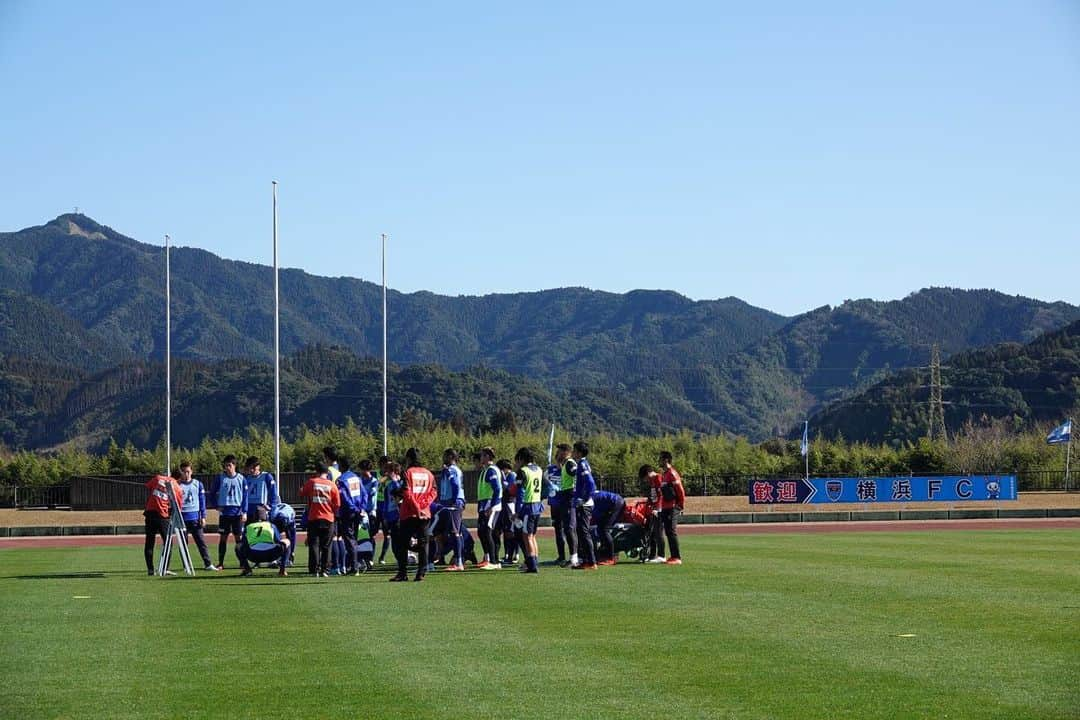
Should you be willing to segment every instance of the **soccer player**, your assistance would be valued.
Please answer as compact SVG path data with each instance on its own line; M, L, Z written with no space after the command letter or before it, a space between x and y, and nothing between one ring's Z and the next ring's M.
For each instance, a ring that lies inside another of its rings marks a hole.
M551 507L552 522L555 533L558 561L563 566L568 564L566 552L568 549L571 562L577 557L576 518L573 506L573 498L576 481L577 466L572 456L572 447L564 443L556 446L556 463L559 469L560 477L559 491L549 503Z
M327 469L327 473L330 480L336 482L341 473L338 462L338 451L332 446L327 446L322 449L324 463Z
M178 504L182 503L182 496L179 488L172 478L162 475L156 475L144 484L149 492L144 512L145 528L144 558L149 576L155 575L153 560L154 548L157 536L161 537L164 545L166 536L172 531L169 521L171 510L169 487L170 482L173 496ZM166 570L167 574L172 574L171 571Z
M525 558L524 573L538 574L538 551L536 536L539 519L543 509L543 472L535 463L535 456L531 449L524 447L518 450L515 456L519 486L518 495L519 500L515 525L520 525L521 542Z
M501 535L504 548L504 556L500 561L502 565L516 566L517 560L517 542L514 525L516 512L518 489L518 479L509 460L502 459L497 462L497 467L502 474L502 508L496 529L493 535L493 548L496 558L499 553L499 539Z
M245 477L237 471L236 457L230 454L224 457L222 463L223 470L216 480L210 494L210 498L219 512L218 527L219 534L218 555L218 566L223 569L229 534L232 534L237 544L241 541L243 527L247 519L246 512L247 489Z
M295 524L295 510L291 505L284 503L278 503L270 510L270 522L277 526L281 531L285 533L289 541L289 553L281 561L286 565L292 565L297 543L297 536Z
M179 466L179 487L182 498L180 505L182 515L188 533L194 540L204 564L204 570L211 571L220 570L212 562L205 540L203 529L205 525L206 503L206 495L204 487L200 481L193 478L191 462L183 461Z
M578 553L583 557L572 555L571 566L575 569L596 570L595 551L590 529L591 511L593 504L593 495L596 489L595 481L587 458L589 451L588 444L584 441L577 441L572 448L572 456L576 464L576 477L573 498L574 520L576 531Z
M626 506L624 498L616 493L605 491L598 491L593 494L594 505L592 511L592 519L596 525L605 548L606 556L598 565L615 565L617 560L612 533L612 528L622 517Z
M338 461L341 473L336 482L341 500L340 508L338 512L336 533L343 542L343 557L339 562L339 568L343 574L359 575L357 563L357 531L366 514L367 500L367 493L362 480L351 468L351 460L346 456L340 455Z
M408 580L407 567L409 546L413 539L418 540L418 568L414 580L418 582L423 580L427 570L428 553L426 531L431 515L430 506L437 494L435 478L421 463L419 449L409 448L406 453L405 461L406 467L400 487L395 491L400 499L399 510L399 522L395 552L397 563L397 574L390 581L399 582Z
M290 542L288 537L282 535L282 528L267 520L267 511L259 507L255 514L245 528L241 542L236 547L236 555L242 569L241 576L251 576L253 572L249 560L258 563L278 563L278 576L287 577L286 563L290 550Z
M383 503L379 510L379 523L384 534L384 538L379 558L379 563L383 564L388 545L395 547L399 521L399 506L398 499L401 488L401 465L388 459L383 466L383 475L380 481L380 491L383 495ZM395 548L394 553L396 559L397 553Z
M497 547L493 541L493 530L497 525L501 510L502 494L502 473L495 464L495 450L490 447L483 447L478 455L476 464L479 472L477 483L477 508L478 512L477 531L483 551L483 558L477 567L484 569L499 569L502 565L498 562Z
M640 467L638 475L639 481L648 486L647 503L647 519L646 532L649 539L649 550L648 557L645 562L654 564L665 563L664 553L665 549L662 523L659 516L661 508L660 483L660 476L651 465L646 464Z
M660 479L661 508L660 515L670 552L665 564L678 565L682 564L677 531L678 516L684 511L685 501L685 492L680 475L672 465L673 455L668 451L662 451L659 455L659 462L662 473Z
M438 502L441 507L433 531L434 536L444 538L451 543L454 551L452 564L447 567L447 571L464 571L463 540L461 534L461 525L462 515L465 504L465 496L462 473L457 464L459 456L456 450L447 448L443 454L443 465L438 484Z
M280 502L276 481L272 473L262 471L259 457L252 456L247 458L245 465L245 477L247 484L247 502L246 513L248 517L255 517L260 507L269 513L271 509Z
M326 465L320 465L314 476L310 478L301 490L300 496L308 499L307 517L308 539L308 573L320 577L329 577L328 569L331 542L335 516L340 505L340 496L337 486L327 477L328 471Z

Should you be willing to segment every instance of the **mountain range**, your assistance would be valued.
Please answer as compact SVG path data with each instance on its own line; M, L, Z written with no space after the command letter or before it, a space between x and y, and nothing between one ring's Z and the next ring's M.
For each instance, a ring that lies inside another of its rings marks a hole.
M577 432L730 432L758 439L787 432L806 415L870 387L901 369L924 366L935 343L945 356L998 343L1028 342L1080 318L1080 308L985 290L925 289L898 301L855 300L788 318L731 297L698 302L669 291L599 292L577 287L525 293L459 296L389 292L392 418L406 422L454 421L473 429L488 423L496 410L510 410L520 424L537 426L552 419ZM164 350L163 247L141 243L81 215L67 214L43 225L0 235L0 440L13 447L44 447L74 443L97 448L110 436L147 446L161 436L159 398ZM171 251L173 340L178 392L174 425L187 439L226 434L251 423L265 424L272 337L272 269L220 258L203 250L179 247ZM280 272L282 350L290 357L283 379L286 427L351 420L373 429L381 420L379 365L369 358L381 354L381 286L349 277L326 278L291 269ZM461 287L476 287L471 278L460 278Z

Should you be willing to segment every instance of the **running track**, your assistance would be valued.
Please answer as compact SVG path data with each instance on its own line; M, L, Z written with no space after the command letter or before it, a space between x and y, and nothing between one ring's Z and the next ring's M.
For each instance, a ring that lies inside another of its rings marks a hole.
M1080 530L1080 518L1059 518L1055 519L1002 519L980 520L908 521L766 523L718 525L679 525L679 533L686 535L810 534L833 533L932 531L1067 529ZM35 548L126 546L143 544L143 535L103 536L30 537L0 538L0 549ZM540 528L540 536L551 536L551 528Z

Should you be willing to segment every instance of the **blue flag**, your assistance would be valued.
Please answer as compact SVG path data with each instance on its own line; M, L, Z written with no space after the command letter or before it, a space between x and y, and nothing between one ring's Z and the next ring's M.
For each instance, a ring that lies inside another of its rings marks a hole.
M1072 420L1070 419L1050 432L1045 441L1049 444L1069 443L1071 440Z
M801 441L801 456L806 457L808 454L809 447L808 438L808 420L804 424L804 430Z

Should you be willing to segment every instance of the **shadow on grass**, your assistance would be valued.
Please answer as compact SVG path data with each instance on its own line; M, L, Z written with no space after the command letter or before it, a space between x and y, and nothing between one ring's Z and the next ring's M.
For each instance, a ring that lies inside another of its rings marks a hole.
M82 573L62 573L27 575L3 576L0 579L31 580L73 579L95 579L106 578L108 574L104 572L84 572ZM114 573L117 574L129 574L127 573Z

